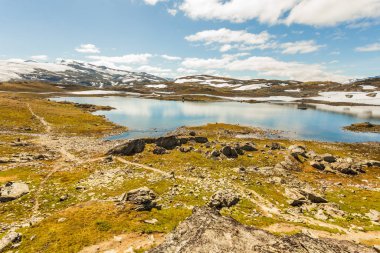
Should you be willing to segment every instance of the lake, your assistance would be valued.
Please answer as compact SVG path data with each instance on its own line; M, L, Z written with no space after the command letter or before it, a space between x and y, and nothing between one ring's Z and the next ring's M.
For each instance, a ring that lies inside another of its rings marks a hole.
M203 125L209 123L225 123L245 125L285 131L285 136L296 139L348 142L380 141L380 134L370 133L354 133L342 130L343 126L358 122L369 121L373 123L380 123L380 107L374 106L344 106L310 105L306 107L291 103L282 104L276 103L258 103L254 104L235 102L193 102L169 101L129 97L110 96L108 97L64 97L54 98L55 101L66 101L99 105L112 106L116 110L106 111L98 111L93 114L106 116L109 120L123 126L127 126L131 130L116 136L112 136L108 139L128 139L144 137L154 137L162 135L181 126L190 126Z

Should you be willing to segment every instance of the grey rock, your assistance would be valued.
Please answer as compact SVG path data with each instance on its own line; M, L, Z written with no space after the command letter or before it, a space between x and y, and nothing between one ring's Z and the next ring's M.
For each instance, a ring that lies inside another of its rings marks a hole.
M310 164L312 167L318 170L323 170L325 169L325 165L322 163L315 161L311 161Z
M276 143L271 143L270 146L269 146L271 150L279 150L284 149L286 148L281 145L282 144Z
M128 192L125 196L125 201L127 201L135 205L135 210L140 211L149 211L153 208L157 207L157 203L155 202L156 196L156 194L151 190L147 187L140 187L142 188L135 189Z
M117 146L108 151L107 155L128 155L126 156L132 155L143 152L145 148L145 141L142 139L135 139L137 140L132 140L125 143Z
M29 193L29 189L28 185L22 182L8 182L0 188L0 202L6 202L14 200L19 198L23 196L24 195Z
M166 137L162 137L158 138L155 142L157 146L164 148L168 150L171 150L178 146L181 146L181 140L176 136L168 136Z
M253 151L257 151L258 149L253 145L249 143L247 143L245 144L240 146L240 150L241 149L244 151L252 152Z
M160 155L166 154L167 152L167 150L165 148L161 147L157 147L153 150L153 154Z
M234 192L226 190L219 190L212 196L210 201L208 204L208 206L213 208L220 209L224 208L225 207L230 207L236 205L239 201L240 200L239 198Z
M329 154L325 154L321 156L322 160L329 163L333 163L337 161L336 157L332 156L334 155Z
M238 156L238 155L237 151L233 148L229 146L226 146L222 148L221 153L227 157L228 158L237 158Z
M232 218L222 216L217 210L205 207L197 207L193 209L193 214L179 225L174 231L167 236L164 242L148 252L153 253L172 253L176 252L187 253L207 253L211 252L246 253L339 253L376 253L375 249L355 244L351 242L332 239L320 239L312 238L304 234L298 234L290 236L277 236L263 230L258 229L242 225Z
M9 247L10 247L12 243L17 243L21 241L22 237L23 236L19 233L13 231L11 232L10 232L0 239L0 252L4 252L2 251Z

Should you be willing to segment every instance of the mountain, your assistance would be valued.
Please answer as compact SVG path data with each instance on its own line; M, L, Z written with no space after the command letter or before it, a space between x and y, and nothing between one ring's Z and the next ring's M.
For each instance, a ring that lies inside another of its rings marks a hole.
M32 80L45 81L60 84L77 84L87 86L101 87L110 86L126 86L138 83L150 83L165 82L169 80L159 77L142 72L134 72L114 69L103 66L99 66L84 62L63 60L53 63L42 63L34 61L15 60L0 61L0 82L19 80Z

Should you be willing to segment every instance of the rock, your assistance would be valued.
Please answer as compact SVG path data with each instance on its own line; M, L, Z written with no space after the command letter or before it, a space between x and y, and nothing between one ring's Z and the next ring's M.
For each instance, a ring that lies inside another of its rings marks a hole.
M221 154L221 152L217 150L213 150L210 154L210 156L216 158L214 157L219 157Z
M196 132L194 131L190 131L189 134L191 136L196 136Z
M337 160L333 155L329 154L325 154L321 156L322 160L329 163L333 163L337 161Z
M328 218L329 217L325 215L323 211L324 210L319 209L315 215L313 216L317 219L322 220L327 220Z
M68 198L69 197L68 194L64 194L66 195L62 195L59 199L60 202L66 201Z
M289 156L285 157L285 160L277 164L276 163L275 169L282 169L292 171L300 171L302 170L299 165L298 161L293 157L292 156Z
M318 170L323 170L325 169L325 165L322 163L315 161L311 161L310 164L312 167Z
M180 152L185 153L187 153L193 150L193 147L182 147L178 150L180 150Z
M154 218L150 220L144 220L145 223L154 225L155 224L159 221L158 220Z
M161 137L156 140L155 143L158 146L164 148L168 150L171 150L178 146L181 146L181 140L179 139L175 136L168 136L166 137Z
M327 203L328 201L324 198L317 194L309 191L301 190L300 189L300 193L304 196L305 196L306 199L313 203Z
M380 221L380 212L376 210L371 209L366 215L371 221L375 223L379 223Z
M369 93L367 94L366 95L366 96L371 97L376 97L377 95L377 93Z
M66 221L67 219L64 217L62 217L57 220L58 223L62 223Z
M203 144L208 142L208 138L207 137L203 137L198 136L190 138L190 140L193 140L197 143L201 143Z
M166 154L167 152L167 150L165 148L161 147L157 147L153 150L153 154L160 155Z
M344 95L348 98L352 98L354 96L350 94L348 94Z
M298 145L291 145L288 149L290 154L295 158L298 159L298 156L301 156L306 157L306 151L305 147Z
M24 195L29 193L29 189L28 185L22 182L9 182L4 185L5 186L0 187L0 202L6 202L14 200L19 198L23 196Z
M247 143L245 144L241 146L240 145L240 149L244 150L245 151L251 152L253 151L257 151L258 149L253 145L249 143Z
M244 150L241 149L240 146L236 146L235 149L238 155L244 155Z
M355 244L352 242L333 239L321 239L313 238L302 233L290 236L277 236L263 230L243 225L229 217L222 216L217 210L206 207L197 207L193 209L193 214L179 225L175 230L166 237L165 241L158 246L147 252L152 253L172 253L176 252L187 253L202 253L217 252L240 253L335 253L340 252L351 253L375 253L375 249Z
M285 149L283 146L278 143L271 143L269 147L270 147L271 150L278 150Z
M226 190L219 190L212 196L210 201L208 204L209 207L215 208L219 210L225 207L230 207L236 205L239 201L240 200L239 198L234 192Z
M295 189L285 188L285 195L292 200L289 202L291 206L300 206L307 203L327 203L327 200L322 197L319 195L310 191L303 190L299 189Z
M222 148L221 153L227 157L228 158L237 158L238 156L238 155L237 151L233 148L229 146L226 146Z
M358 175L359 173L358 171L354 169L350 163L342 162L343 163L339 163L333 164L332 168L339 171L340 172L344 174L351 175Z
M140 187L142 188L135 189L128 192L127 193L125 197L126 198L125 200L135 205L135 210L140 211L149 211L153 208L157 207L157 203L154 201L156 198L156 194L151 190L147 187Z
M143 152L145 148L145 141L142 139L135 139L137 140L132 140L125 143L117 146L108 151L107 155L128 155L126 156L132 155Z
M11 246L12 243L17 243L21 241L22 237L23 236L19 233L13 231L11 232L10 232L0 239L0 252L3 252L7 247Z
M11 161L11 159L4 157L0 157L0 164L5 163L10 163Z

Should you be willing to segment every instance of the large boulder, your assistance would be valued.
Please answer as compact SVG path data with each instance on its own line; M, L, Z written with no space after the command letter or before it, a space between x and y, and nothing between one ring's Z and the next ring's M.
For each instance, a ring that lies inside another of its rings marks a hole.
M275 165L275 169L282 169L292 171L300 171L302 170L300 166L298 161L292 156L289 156L285 157L285 160Z
M165 137L161 137L156 140L155 143L158 146L164 148L168 150L171 150L178 146L181 146L181 140L176 136L169 136Z
M220 209L224 208L225 207L231 207L237 204L239 201L240 200L238 196L234 192L226 190L219 190L212 196L210 201L208 204L208 206L213 208Z
M229 146L226 146L222 148L221 153L227 157L228 158L236 158L238 157L238 153L237 153L236 149L233 148Z
M239 146L241 150L250 152L252 151L256 151L258 150L255 146L250 143L246 143L242 145L239 145Z
M137 154L135 153L140 153L144 151L146 142L142 139L135 139L137 140L132 140L125 143L117 146L108 151L107 155L128 155L126 156Z
M14 200L19 198L23 196L24 195L29 193L29 189L28 185L22 182L9 182L4 185L5 186L0 187L0 202L6 202Z
M156 194L151 190L147 187L140 187L142 188L135 189L128 192L127 193L124 200L129 202L135 205L135 210L140 211L149 211L153 208L157 207L157 203L155 202L156 196Z
M241 224L232 218L223 216L216 210L207 207L198 207L193 209L193 214L179 225L175 230L166 237L164 242L148 252L153 253L172 253L176 252L187 253L202 253L217 252L240 253L336 253L340 252L349 253L376 253L375 249L359 245L352 242L333 239L316 239L304 234L299 234L288 236L277 236L263 230Z
M167 150L165 148L161 147L157 147L153 150L153 154L160 155L167 154Z

